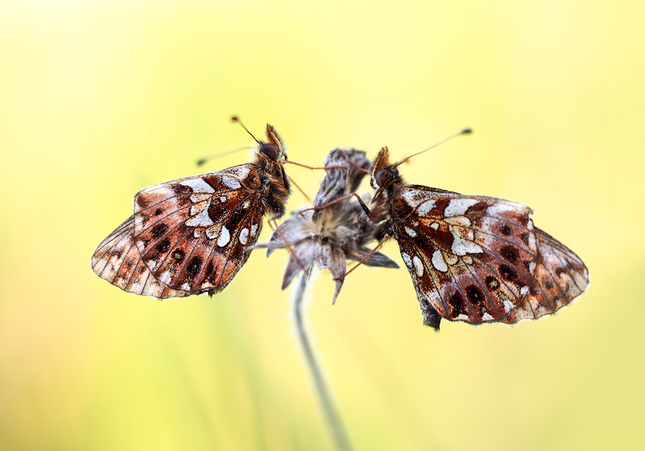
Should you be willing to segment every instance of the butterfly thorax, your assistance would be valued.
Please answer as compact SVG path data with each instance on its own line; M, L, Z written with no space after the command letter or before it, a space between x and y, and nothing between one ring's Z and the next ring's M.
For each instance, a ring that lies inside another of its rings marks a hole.
M387 147L383 147L376 158L373 166L371 182L372 187L376 190L372 201L371 220L378 225L375 233L375 237L378 241L382 241L394 235L395 231L394 229L401 213L397 205L396 200L401 198L401 192L406 185L399 173L397 165L391 164L389 160L389 153Z
M263 214L268 212L274 217L281 217L284 213L287 200L290 193L290 182L284 170L282 161L276 160L262 152L257 154L257 161L253 164L256 168L259 178L256 182L258 191L260 191L260 204Z

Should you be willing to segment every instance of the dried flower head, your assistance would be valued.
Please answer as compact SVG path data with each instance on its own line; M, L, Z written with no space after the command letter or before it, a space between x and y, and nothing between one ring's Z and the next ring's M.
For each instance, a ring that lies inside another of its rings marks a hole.
M396 268L400 267L395 261L379 251L369 255L372 250L365 246L374 240L375 225L378 221L370 220L353 194L372 165L363 151L335 149L328 154L324 163L327 172L316 195L313 208L303 209L294 214L275 230L269 242L256 245L255 248L268 248L267 257L276 249L289 247L291 252L283 279L282 289L286 288L298 272L314 263L321 269L329 269L335 281L334 303L343 285L347 259L357 261L369 266Z

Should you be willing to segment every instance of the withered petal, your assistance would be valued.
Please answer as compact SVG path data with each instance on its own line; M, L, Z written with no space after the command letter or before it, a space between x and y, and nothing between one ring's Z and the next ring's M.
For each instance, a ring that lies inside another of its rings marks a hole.
M285 289L290 284L293 279L303 268L309 266L314 260L315 253L313 245L301 245L291 248L294 254L290 255L284 275L281 289ZM309 241L302 242L314 244Z
M365 262L364 260L363 265L375 267L398 268L400 267L397 262L392 259L388 256L379 251L375 251ZM360 248L353 248L347 251L346 257L349 259L360 262L373 250L362 247Z

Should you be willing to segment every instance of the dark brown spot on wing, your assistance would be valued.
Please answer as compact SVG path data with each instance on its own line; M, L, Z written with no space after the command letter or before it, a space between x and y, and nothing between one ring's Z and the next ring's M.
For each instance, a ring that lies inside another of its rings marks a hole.
M196 256L191 259L188 264L186 270L188 276L192 279L198 274L200 269L201 269L202 264L202 260L201 258Z
M205 276L205 280L212 284L212 285L216 285L218 284L217 275L217 269L214 265L212 261L210 261L207 266Z
M178 264L184 259L185 255L184 251L180 249L176 249L172 254L173 261L174 259L177 265Z
M489 288L489 289L494 290L498 289L500 285L498 280L495 277L491 276L487 276L485 280L486 284Z
M518 259L518 250L514 247L510 245L505 245L507 246L503 246L500 250L502 256L509 262L514 264L517 263Z
M441 249L450 250L454 240L452 233L446 228L441 227L437 230L429 229L424 230L427 234L428 238L437 245Z
M156 239L160 238L168 229L168 225L164 223L159 223L152 228L151 232L152 238Z
M500 227L500 231L503 235L508 236L512 235L512 231L511 227L507 224L503 223Z
M469 299L472 303L477 304L481 303L484 299L484 295L478 287L474 285L469 285L466 289L466 293Z
M194 191L188 186L186 186L179 183L172 183L170 186L176 196L181 197L186 197L184 196L189 195ZM202 180L207 181L203 177Z
M462 314L469 315L465 305L463 298L459 292L455 292L448 300L448 304L451 308L451 318L455 318Z
M136 201L140 208L142 209L146 208L149 204L150 203L146 200L144 196L137 196L136 199Z
M499 271L503 278L509 281L514 281L517 277L517 275L515 271L508 266L506 265L500 265L499 267Z
M159 243L157 247L159 253L163 253L170 247L170 243L171 244L169 239L165 239Z

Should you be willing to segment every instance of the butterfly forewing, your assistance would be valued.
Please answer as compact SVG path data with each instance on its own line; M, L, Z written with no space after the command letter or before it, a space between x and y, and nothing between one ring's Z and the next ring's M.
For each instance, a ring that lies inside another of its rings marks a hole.
M188 178L147 188L137 194L135 198L135 241L142 259L153 275L170 288L193 292L208 291L215 293L227 285L246 261L249 255L246 248L256 242L260 232L262 213L255 193L258 188L259 177L249 165L243 165L206 175Z
M97 249L92 259L92 266L96 274L128 292L161 298L178 297L207 292L211 295L220 291L228 285L249 257L250 249L258 240L264 215L268 213L279 217L283 212L289 191L289 183L279 159L286 156L276 132L271 126L266 126L270 144L261 144L256 161L217 172L163 183L141 190L134 198L134 215L113 232Z
M528 291L534 276L538 252L532 223L529 217L530 209L521 204L483 196L464 196L454 193L442 192L419 186L403 188L400 197L394 201L393 216L406 219L393 222L393 233L400 245L402 256L420 293L443 317L477 324L483 322L498 321L518 305Z

